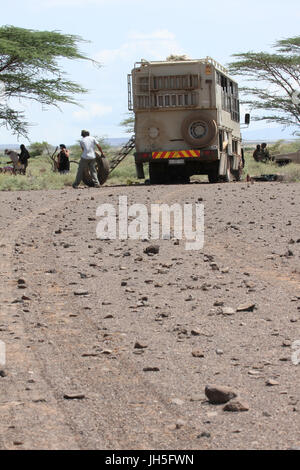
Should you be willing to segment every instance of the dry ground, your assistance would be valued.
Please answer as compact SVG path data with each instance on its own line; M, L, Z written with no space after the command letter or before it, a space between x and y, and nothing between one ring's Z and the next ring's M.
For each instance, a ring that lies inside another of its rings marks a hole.
M299 223L300 185L279 183L194 184L179 186L104 187L100 189L18 192L1 192L1 241L0 340L6 343L7 363L0 378L0 449L288 449L300 446L300 406L299 387L300 365L294 365L291 359L293 342L300 339L300 242ZM96 207L103 202L118 204L118 195L127 195L129 203L173 202L192 203L202 199L205 207L205 245L202 251L185 251L185 241L159 240L160 253L150 257L143 252L149 241L101 241L96 238ZM223 406L209 404L204 393L205 385L213 383L233 387L249 405L249 411L236 413L223 411ZM254 311L235 311L242 304L256 304ZM222 314L222 307L234 309L231 315ZM201 357L193 357L193 351L199 351ZM267 380L273 380L274 386L266 385ZM135 348L136 341L145 348ZM78 399L66 399L74 394Z

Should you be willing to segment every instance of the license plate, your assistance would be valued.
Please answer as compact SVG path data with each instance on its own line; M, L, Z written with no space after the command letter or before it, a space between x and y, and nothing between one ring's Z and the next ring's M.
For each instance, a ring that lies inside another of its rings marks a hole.
M185 164L185 160L183 159L173 159L175 160L170 159L169 161L169 165L183 165Z

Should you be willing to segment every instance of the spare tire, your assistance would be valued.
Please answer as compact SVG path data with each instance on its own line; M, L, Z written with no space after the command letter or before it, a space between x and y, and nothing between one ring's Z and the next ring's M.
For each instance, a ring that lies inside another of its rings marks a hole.
M96 152L96 160L97 174L100 185L103 185L107 180L109 174L110 166L108 161L106 157L105 156L101 156L100 154ZM87 168L83 174L83 182L88 186L93 187L94 185L90 173L88 169Z
M103 185L107 180L109 175L110 165L108 159L104 156L99 155L101 154L96 153L97 170L98 178L100 185Z
M181 129L182 134L184 139L187 143L193 147L200 148L206 147L212 143L216 137L217 133L217 126L216 122L205 114L200 112L196 112L191 114L185 118L182 124Z

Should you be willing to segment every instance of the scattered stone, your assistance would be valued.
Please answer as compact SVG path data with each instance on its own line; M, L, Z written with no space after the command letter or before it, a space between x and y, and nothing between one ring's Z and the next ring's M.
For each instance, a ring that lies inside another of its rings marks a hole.
M176 423L176 429L181 429L184 425L185 427L186 422L183 420L179 419Z
M232 400L224 406L223 410L225 411L232 412L242 412L247 411L249 410L249 406L248 403L242 401L235 399L237 400Z
M195 357L199 358L203 358L205 357L203 351L199 350L193 350L192 352L192 356Z
M234 398L238 395L236 391L229 387L225 386L211 385L207 385L205 388L205 394L211 404L223 404Z
M235 312L233 308L229 307L224 307L221 309L221 313L224 315L234 315Z
M160 249L159 245L151 245L149 246L144 249L144 253L149 254L147 255L152 254L157 254L159 253L159 249Z
M161 370L157 367L144 367L143 370L145 372L157 372Z
M105 349L101 351L101 354L108 355L112 354L113 351L109 349Z
M256 304L243 304L239 306L238 306L236 310L238 312L245 312L243 311L253 312L256 307Z
M80 400L85 398L85 395L83 394L64 394L64 399L71 400Z
M212 435L208 432L204 432L206 431L203 432L197 436L198 440L200 438L210 438L211 436Z
M78 291L74 291L74 295L77 296L85 296L89 294L89 292L85 290L76 290Z
M135 349L144 349L148 348L148 345L143 344L138 341L137 340L134 346Z
M191 335L196 336L197 336L201 335L201 331L196 329L192 329L194 330L191 330Z
M279 385L279 382L275 381L277 380L272 379L268 379L266 382L266 386L274 386Z
M32 299L27 296L24 295L20 298L23 300L28 300L28 301Z

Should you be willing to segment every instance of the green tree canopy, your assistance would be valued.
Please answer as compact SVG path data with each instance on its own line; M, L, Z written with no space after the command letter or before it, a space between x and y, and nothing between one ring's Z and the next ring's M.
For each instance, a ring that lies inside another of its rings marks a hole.
M257 52L251 52L235 54L232 56L237 59L229 65L230 72L234 75L238 75L246 77L252 83L257 83L257 86L245 87L241 88L246 98L242 102L250 106L252 109L261 110L262 112L254 117L255 120L265 120L268 122L273 122L287 126L293 126L300 130L300 96L298 96L300 89L300 36L277 41L274 46L275 53Z
M126 114L128 117L121 121L120 125L126 129L126 133L130 134L134 133L134 127L135 119L133 111Z
M79 51L78 44L85 41L79 36L65 34L55 31L38 31L10 26L2 26L0 30L0 81L4 86L0 99L0 126L4 125L11 129L14 133L27 136L29 123L26 121L24 113L10 107L10 98L17 98L34 100L44 105L57 106L61 103L76 103L74 95L87 92L87 90L75 82L67 80L59 63L59 59L74 59L92 60Z

